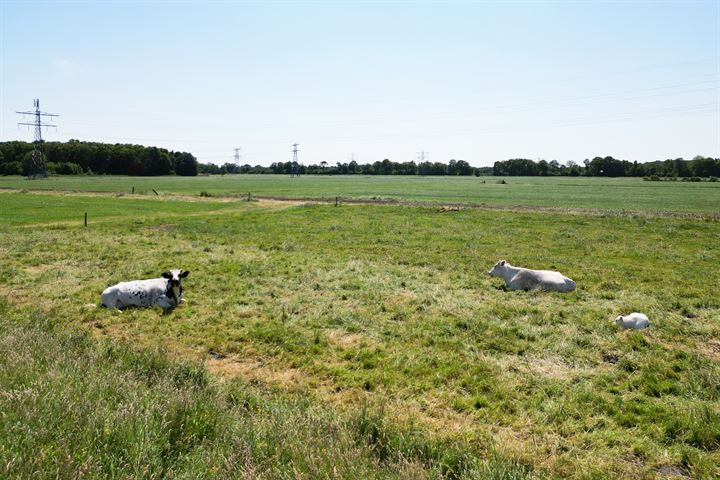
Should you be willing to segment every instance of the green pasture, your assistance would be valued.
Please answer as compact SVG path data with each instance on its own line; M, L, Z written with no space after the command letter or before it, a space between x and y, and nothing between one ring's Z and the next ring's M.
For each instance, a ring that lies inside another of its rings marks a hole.
M46 194L0 192L0 295L20 324L33 323L33 314L51 318L59 331L84 331L102 341L120 342L145 351L161 349L174 358L202 363L215 379L238 379L257 387L277 389L292 398L312 397L313 404L335 412L357 411L367 405L381 406L384 416L399 428L417 429L425 440L419 450L396 448L386 464L373 448L358 453L358 469L388 467L383 476L403 475L399 459L407 457L413 477L514 478L656 478L668 472L695 478L716 478L720 473L720 282L720 222L699 218L496 211L477 209L452 211L430 206L340 205L173 199L136 196ZM171 267L188 268L185 303L166 316L154 309L119 312L87 307L106 286L127 279L153 277ZM578 291L568 294L505 291L501 280L488 277L485 272L503 257L514 265L558 270L577 281ZM646 331L618 331L611 322L617 314L644 311L653 325ZM166 180L212 183L266 181L264 176ZM350 177L286 179L288 186L314 182L352 182ZM611 181L611 188L644 189L643 183ZM0 436L21 435L0 420ZM659 185L671 193L698 185ZM458 185L479 179L450 179L441 185ZM91 223L83 228L81 213L88 210ZM300 467L301 477L313 478L308 466ZM226 358L217 359L207 354L211 349ZM588 187L595 179L578 179Z
M720 213L720 182L646 182L638 178L539 177L462 177L376 176L304 176L297 178L278 175L227 175L221 176L181 177L61 176L38 180L29 180L22 177L0 177L0 188L74 191L121 192L128 194L133 192L154 195L153 189L163 195L175 194L198 195L203 192L215 195L246 195L312 198L333 198L337 196L351 198L386 198L435 202L472 203L494 205L517 205L568 208L581 208L638 211L659 211Z

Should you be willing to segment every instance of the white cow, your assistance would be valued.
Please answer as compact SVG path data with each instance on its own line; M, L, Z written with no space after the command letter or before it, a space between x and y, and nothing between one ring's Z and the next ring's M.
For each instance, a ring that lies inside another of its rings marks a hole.
M625 329L637 329L635 330L643 329L649 327L649 319L645 314L634 312L628 315L622 315L618 316L615 320L615 324Z
M501 277L505 280L506 286L512 290L523 290L536 289L563 292L570 292L576 289L576 283L558 272L543 270L534 270L512 266L504 260L500 260L488 273L490 276Z
M110 309L116 308L120 309L131 306L150 307L157 305L164 310L168 310L182 303L183 299L182 279L188 277L189 271L175 269L163 273L161 278L122 282L107 288L101 293L101 305Z

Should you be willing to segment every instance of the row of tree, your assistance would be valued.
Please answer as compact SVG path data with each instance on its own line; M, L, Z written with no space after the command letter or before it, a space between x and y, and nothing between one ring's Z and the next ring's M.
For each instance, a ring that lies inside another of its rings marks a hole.
M162 148L125 144L109 144L71 140L67 142L43 142L43 153L49 173L66 174L111 174L152 176L159 175L183 175L240 173L251 174L299 174L342 175L352 174L371 175L404 175L469 176L474 175L519 176L541 176L672 177L720 177L720 159L698 156L691 160L678 159L641 163L615 159L610 156L585 159L582 165L572 161L562 164L555 160L550 161L542 160L536 161L521 158L495 162L494 167L474 167L464 160L450 160L447 164L440 162L394 162L388 159L366 164L360 164L354 161L332 165L324 162L307 166L291 162L274 162L270 166L225 164L221 166L213 164L199 164L191 153L170 151ZM16 141L0 142L0 175L28 175L32 167L32 143Z
M492 175L492 167L473 167L463 160L450 160L447 164L440 162L394 162L388 159L368 164L360 164L354 161L332 165L322 161L318 164L306 165L290 162L274 162L268 167L263 166L239 165L228 163L221 166L210 164L200 164L200 173L215 174L235 173L254 174L281 174L346 175L350 174L369 175L446 175L457 176Z
M495 162L494 167L473 167L463 160L451 160L447 164L440 162L396 162L386 159L369 164L360 164L353 162L330 165L326 162L306 166L289 162L276 162L268 166L235 165L230 163L220 166L212 164L200 164L200 173L211 174L241 173L246 174L297 174L342 175L351 174L374 175L442 175L459 176L484 175L507 176L568 176L645 177L653 176L666 177L720 177L720 159L698 156L691 160L675 159L643 163L620 160L607 156L584 160L582 165L572 161L562 164L555 160L549 162L545 160L515 159Z
M607 156L584 160L582 167L572 160L563 165L554 160L550 162L543 160L535 161L527 159L513 159L495 162L492 171L492 175L503 176L549 176L558 175L581 176L630 177L647 177L651 176L666 177L720 177L720 159L708 157L697 156L691 160L685 160L681 158L643 163L620 160Z
M191 153L170 151L162 148L125 144L109 144L71 140L67 142L43 142L42 150L48 173L65 174L110 174L144 176L173 175L193 176L198 174L198 162ZM27 142L12 141L8 142L0 142L0 175L27 175L31 173L33 144Z

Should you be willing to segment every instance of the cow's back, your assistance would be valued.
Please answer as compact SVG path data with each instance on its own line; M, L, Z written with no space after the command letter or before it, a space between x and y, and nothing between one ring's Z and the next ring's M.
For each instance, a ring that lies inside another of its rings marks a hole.
M121 308L131 306L137 306L148 307L153 305L160 296L164 295L167 281L162 278L158 279L138 280L119 283L107 289L104 293L110 291L116 295L116 307Z
M545 270L520 269L517 275L513 279L514 287L520 289L537 289L554 291L567 292L571 291L575 289L575 282L558 272Z

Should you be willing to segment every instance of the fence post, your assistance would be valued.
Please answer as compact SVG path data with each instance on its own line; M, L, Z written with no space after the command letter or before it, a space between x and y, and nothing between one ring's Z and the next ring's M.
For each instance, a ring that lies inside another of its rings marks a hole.
M84 226L87 227L87 212L85 212L84 217Z
M336 196L335 201L335 205L337 208L339 201L339 200L338 196Z

